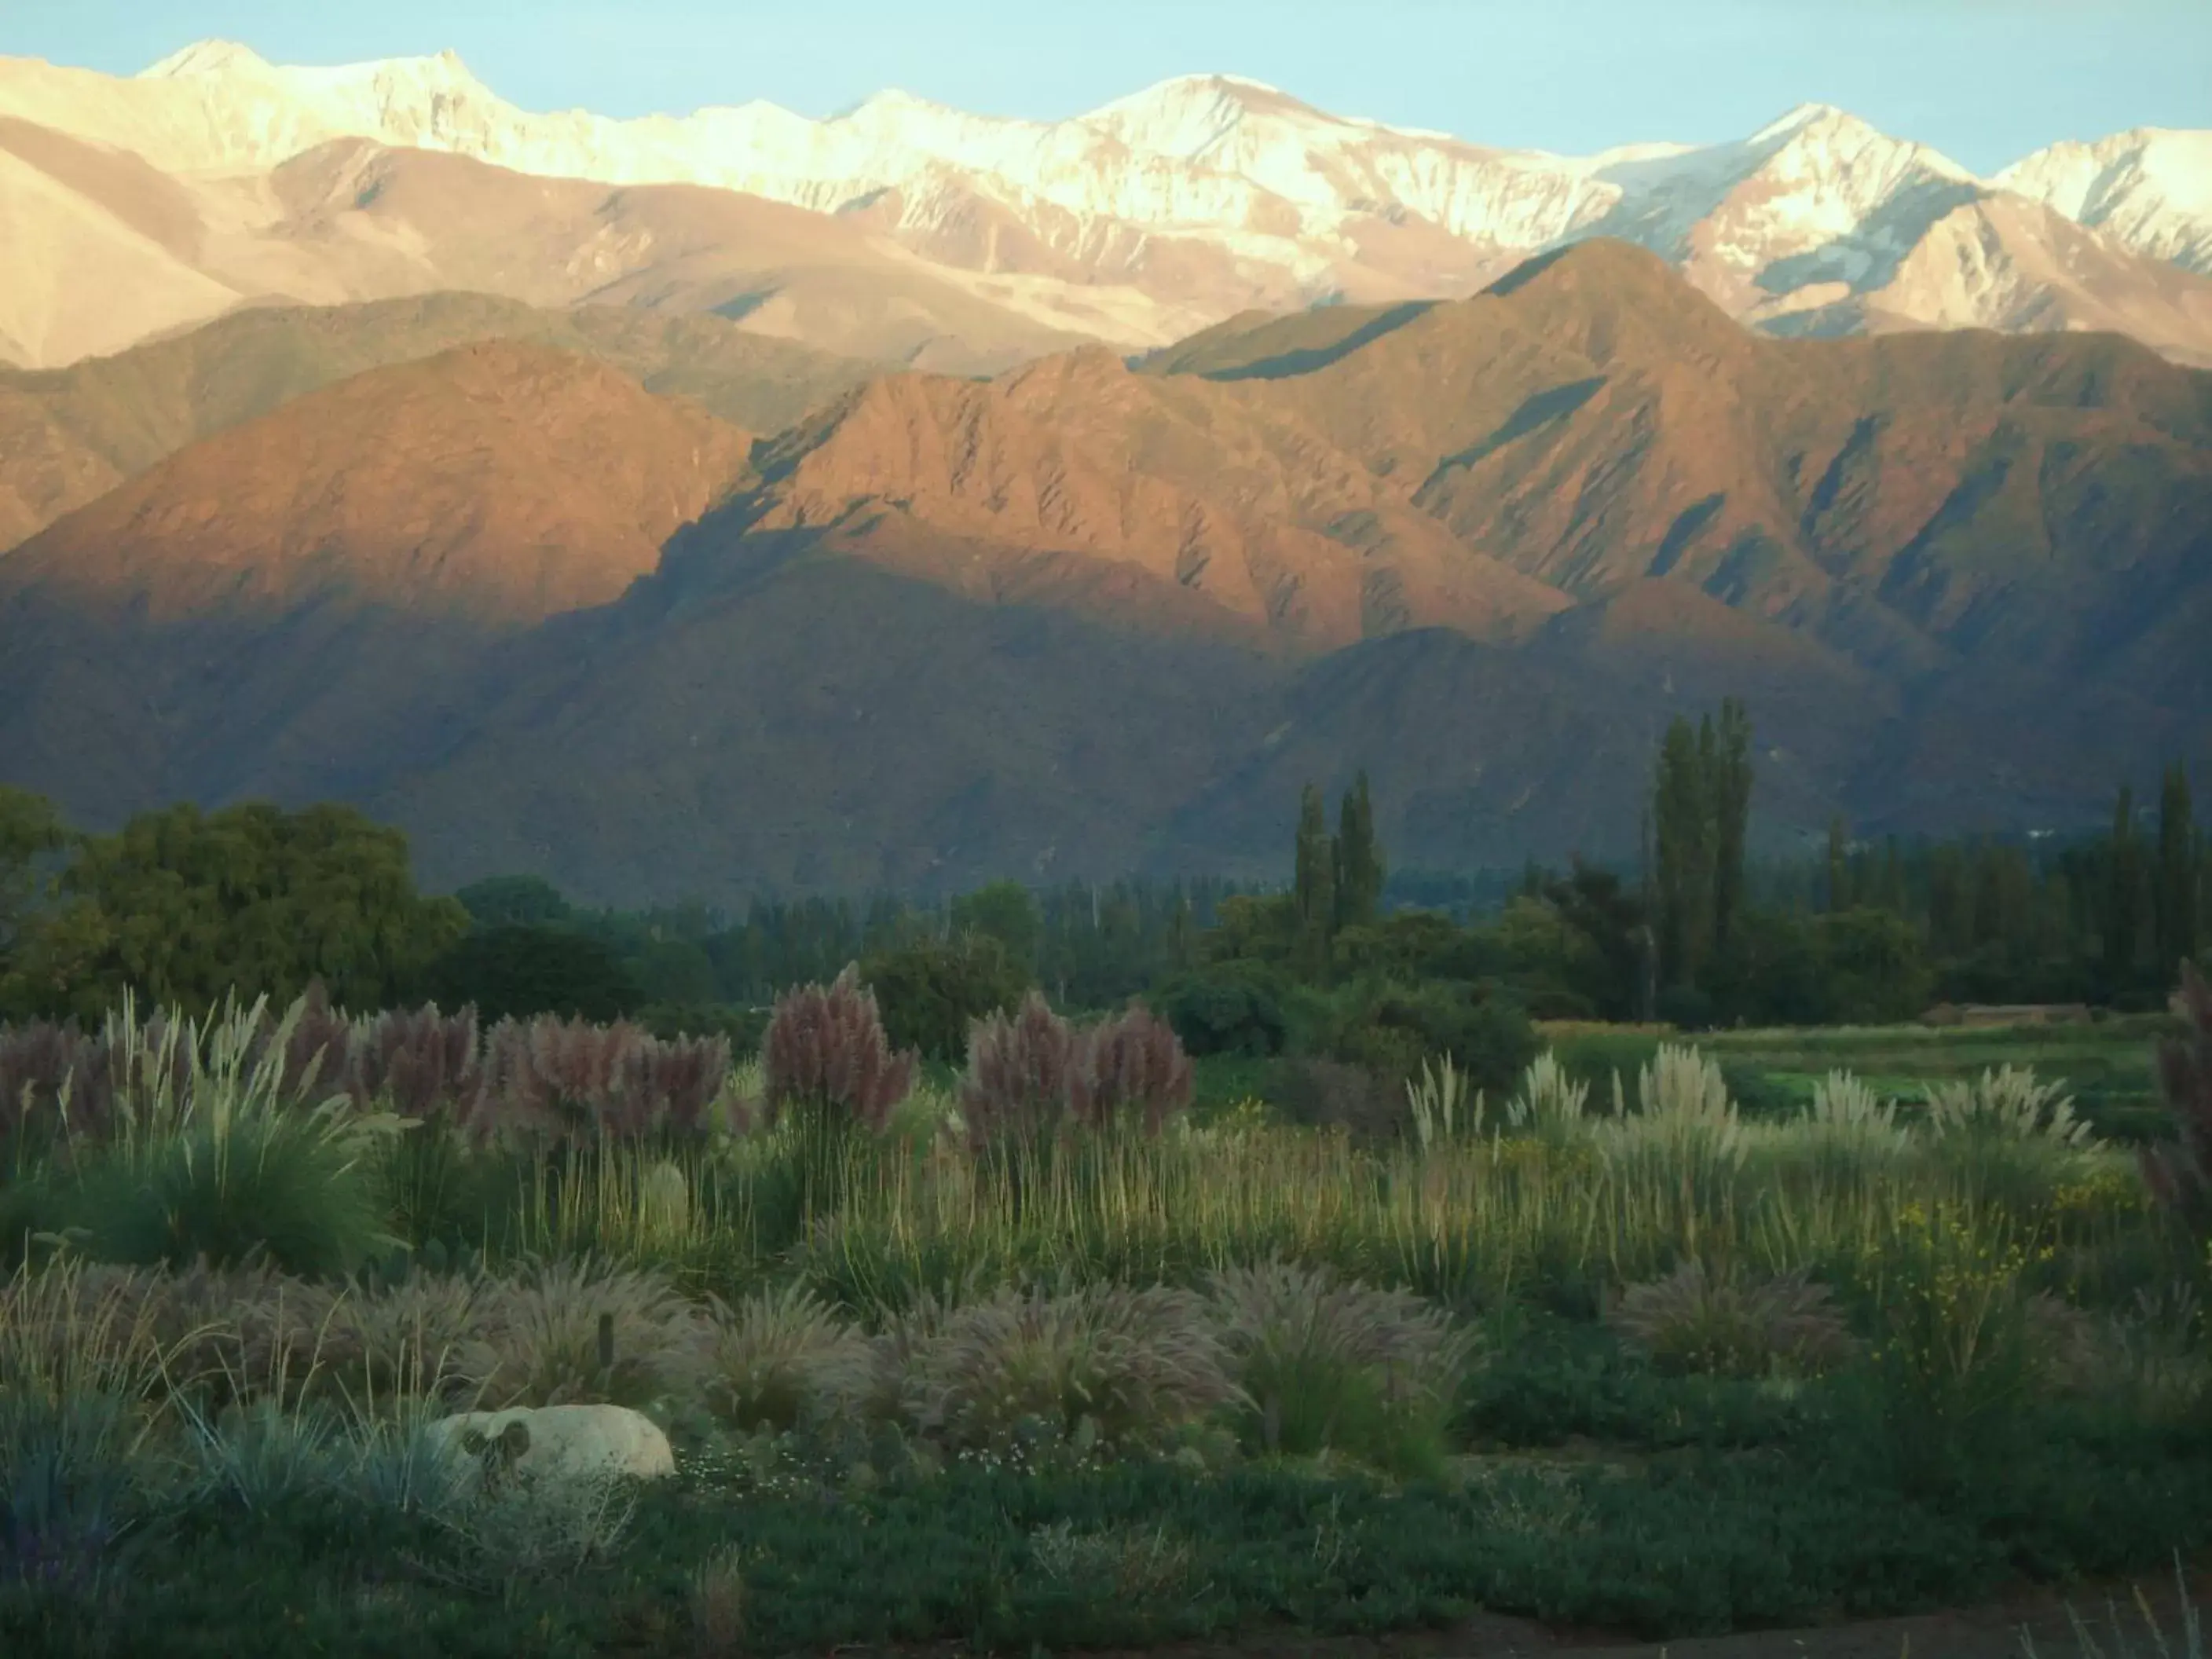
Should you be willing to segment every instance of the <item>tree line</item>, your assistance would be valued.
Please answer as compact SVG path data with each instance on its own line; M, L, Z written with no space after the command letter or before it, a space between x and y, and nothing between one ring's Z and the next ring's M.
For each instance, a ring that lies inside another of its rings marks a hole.
M177 806L141 815L108 836L77 833L41 798L0 787L0 1015L94 1018L128 988L164 1004L210 1007L232 991L288 999L318 980L343 1006L471 1001L489 1016L554 1012L748 1037L779 991L864 963L906 1042L955 1046L969 1018L1037 986L1065 1009L1109 1009L1140 994L1176 998L1265 1047L1299 1008L1424 984L1461 988L1541 1016L1714 1024L1908 1019L1937 1000L2158 1006L2182 959L2201 957L2212 936L2212 866L2181 767L2168 769L2152 812L2120 790L2108 830L2095 836L1860 840L1838 819L1823 852L1790 858L1753 855L1754 737L1747 709L1731 699L1709 716L1673 721L1655 753L1636 864L1612 868L1581 860L1475 878L1390 869L1364 773L1334 802L1310 784L1285 829L1289 882L1275 888L1202 878L1031 887L1001 880L957 896L759 900L740 918L692 904L629 911L581 908L537 876L495 877L442 897L416 890L403 836L344 806Z

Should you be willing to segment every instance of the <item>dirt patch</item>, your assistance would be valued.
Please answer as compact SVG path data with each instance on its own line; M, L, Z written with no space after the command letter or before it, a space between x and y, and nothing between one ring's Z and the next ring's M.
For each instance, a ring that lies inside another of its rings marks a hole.
M1261 1633L1237 1643L1192 1644L1096 1655L1092 1659L2024 1659L2031 1639L2039 1659L2087 1659L2087 1653L2158 1653L2135 1601L2137 1590L2177 1654L2183 1614L2172 1570L2130 1579L2079 1585L2065 1591L2028 1586L1980 1607L1808 1629L1749 1632L1728 1636L1650 1643L1617 1632L1552 1626L1535 1621L1483 1613L1450 1629L1379 1638L1332 1638ZM2189 1571L2189 1595L2200 1610L2212 1601L2212 1552L2197 1559ZM2094 1650L2075 1644L2068 1610L2070 1604L2099 1645ZM2112 1638L2116 1617L2122 1639Z

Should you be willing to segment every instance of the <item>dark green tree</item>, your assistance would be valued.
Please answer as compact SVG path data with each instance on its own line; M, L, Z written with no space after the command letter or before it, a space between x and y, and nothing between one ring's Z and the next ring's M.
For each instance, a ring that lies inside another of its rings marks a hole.
M1337 929L1370 924L1377 919L1386 874L1382 852L1377 839L1368 777L1363 769L1353 787L1341 798L1334 851L1334 925Z
M319 805L295 813L256 802L205 814L189 804L136 817L117 835L85 837L58 882L59 902L17 969L37 1003L49 1010L94 1017L129 987L156 1003L204 1012L231 994L288 1002L319 978L339 1006L368 1011L413 996L428 966L468 928L467 913L452 898L427 899L415 890L404 836L349 808Z
M488 878L462 888L454 896L477 926L486 927L502 925L550 926L568 921L574 914L571 906L554 884L542 878L529 874Z
M1744 704L1736 698L1724 699L1711 749L1700 743L1709 769L1707 781L1713 826L1712 947L1724 951L1744 904L1748 820L1753 783L1751 756L1752 728Z
M2194 828L2191 793L2185 768L2178 763L2166 770L2161 791L2159 830L2156 922L2159 975L2165 980L2177 975L2179 963L2194 959L2197 948L2197 921L2201 900L2198 889L2200 854Z
M1587 944L1570 969L1570 986L1587 996L1598 1017L1610 1020L1634 1019L1641 1014L1647 921L1643 902L1614 873L1593 867L1576 859L1568 878L1548 884L1546 895L1565 926Z
M1839 1024L1888 1024L1912 1018L1926 1008L1932 981L1920 933L1908 920L1884 908L1863 908L1816 917L1813 937L1820 961L1826 1019Z
M1326 981L1329 967L1329 945L1336 918L1335 871L1337 858L1335 842L1328 830L1322 795L1318 787L1309 784L1304 792L1297 838L1293 894L1298 925L1301 966L1316 981Z
M566 927L511 924L473 930L455 943L428 969L425 988L430 998L448 1009L472 1005L484 1023L547 1014L607 1024L633 1013L647 1001L644 990L605 942Z
M1853 897L1847 833L1844 820L1839 813L1831 817L1828 831L1826 851L1826 909L1832 913L1852 908Z
M949 939L920 939L861 961L860 979L874 992L884 1030L895 1048L914 1048L932 1059L957 1062L965 1058L970 1024L995 1012L1015 1011L1030 986L1030 976L1012 962L1002 943L993 934L977 931L957 933Z
M1679 716L1670 725L1661 750L1653 790L1652 817L1655 840L1654 878L1660 975L1663 988L1692 984L1711 946L1714 859L1717 836L1706 767L1696 729Z
M720 1000L719 981L712 960L700 942L687 939L672 938L652 940L625 966L637 982L646 1003L667 1007L700 1008L713 1005Z
M11 967L25 932L51 879L51 872L41 866L67 844L67 833L56 807L43 796L0 785L0 1007L4 1007Z
M1883 866L1879 891L1880 906L1896 915L1905 915L1909 908L1908 883L1901 849L1897 836L1892 835L1886 838Z
M2116 993L2131 985L2136 976L2140 943L2138 925L2142 874L2141 856L2135 834L2135 818L2131 787L2124 784L2119 789L2107 851L2104 933L2105 969L2108 986Z
M978 933L997 940L1011 964L1025 977L1036 973L1042 931L1039 907L1029 889L1013 880L1000 880L952 900L949 921L953 933ZM1099 914L1094 901L1093 916Z

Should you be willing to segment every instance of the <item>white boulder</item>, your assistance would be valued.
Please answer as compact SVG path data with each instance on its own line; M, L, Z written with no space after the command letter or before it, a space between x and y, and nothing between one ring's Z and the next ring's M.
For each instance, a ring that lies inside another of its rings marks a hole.
M672 1450L664 1431L648 1418L628 1407L604 1404L562 1406L459 1413L432 1424L430 1432L444 1448L480 1462L488 1474L497 1468L531 1480L627 1475L655 1480L674 1474Z

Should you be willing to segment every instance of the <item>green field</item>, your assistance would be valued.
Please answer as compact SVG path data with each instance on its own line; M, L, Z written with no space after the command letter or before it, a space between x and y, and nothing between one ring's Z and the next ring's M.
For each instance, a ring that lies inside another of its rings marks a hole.
M416 1101L414 1130L366 1127L397 1093L312 1117L285 1079L283 1042L234 1026L198 1031L192 1060L133 1061L101 1133L44 1144L21 1122L0 1200L17 1270L0 1288L0 1647L10 1654L711 1656L1413 1641L1473 1654L1481 1628L1658 1639L1795 1629L2161 1571L2212 1547L2211 1255L2147 1193L2132 1146L2051 1118L1803 1112L1813 1079L1847 1066L1908 1102L1937 1082L2027 1062L2105 1103L2144 1091L2152 1030L1730 1032L1636 1080L1656 1033L1554 1031L1565 1076L1523 1080L1523 1115L1431 1099L1404 1134L1370 1139L1283 1123L1266 1103L1282 1061L1206 1062L1192 1104L1157 1134L1051 1115L1044 1135L990 1130L1042 1068L925 1075L883 1118L831 1090L758 1120L766 1074L741 1066L694 1131L625 1130L526 1110L544 1056L605 1060L606 1032L547 1024L464 1109ZM673 1479L455 1489L423 1450L426 1424L453 1409L582 1402L635 1407L667 1431ZM667 1054L634 1037L634 1076L676 1075ZM496 1133L463 1132L488 1103L513 1114Z

